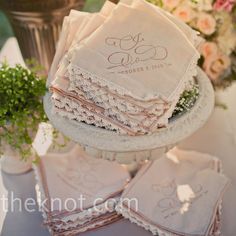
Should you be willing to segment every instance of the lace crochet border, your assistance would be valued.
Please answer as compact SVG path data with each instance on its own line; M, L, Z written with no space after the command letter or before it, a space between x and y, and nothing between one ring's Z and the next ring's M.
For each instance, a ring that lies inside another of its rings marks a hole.
M120 123L120 125L119 126L114 123L108 121L104 118L100 118L95 112L90 111L87 109L85 109L78 104L72 100L64 97L60 101L58 100L52 99L52 104L53 102L54 107L53 111L64 117L66 117L70 119L71 120L76 120L80 122L84 122L91 125L91 124L96 126L98 127L102 127L106 129L114 131L115 130L118 132L122 134L126 134L130 132L137 133L146 133L151 132L146 129L139 126L139 124L126 120L122 123L120 121L116 121Z
M99 86L103 87L107 87L114 92L117 93L122 96L129 96L134 98L135 99L140 100L147 101L151 99L162 99L162 96L154 96L150 95L144 98L142 98L138 97L131 92L124 88L109 81L105 80L102 78L86 70L71 63L70 64L67 68L70 75L71 76L75 75L80 76L82 75L84 78L89 79L94 83L99 84ZM174 98L173 96L175 95L182 90L184 82L196 75L197 73L196 69L198 60L201 54L197 53L193 55L193 56L189 63L188 67L183 75L181 80L170 98L164 98L164 100L173 100Z
M134 214L127 208L123 206L122 202L119 202L116 207L116 209L117 213L122 215L124 218L128 219L133 223L137 224L137 225L142 227L146 230L151 231L153 235L164 236L179 236L175 234L170 232L170 233L164 231L160 229L155 226L148 223L145 220L138 217ZM219 236L221 235L220 228L221 223L220 221L222 213L222 201L220 201L218 207L217 206L217 211L219 215L218 219L216 218L211 227L211 228L210 232L208 236ZM213 159L213 164L212 169L219 173L223 172L222 168L222 164L221 161L216 158Z
M42 213L44 220L45 225L47 225L50 232L55 232L55 230L59 230L61 226L62 225L57 224L58 220L62 222L66 223L70 222L72 217L75 223L74 225L69 224L68 228L73 227L77 228L75 227L81 226L85 223L89 222L89 219L90 221L92 215L100 216L106 213L115 211L115 206L114 200L110 202L114 203L113 205L109 204L109 209L106 210L105 205L107 206L106 203L109 199L107 201L103 203L98 205L91 208L87 211L82 212L78 214L74 214L69 217L60 218L60 219L55 218L55 219L51 221L51 222L56 224L55 226L57 226L54 228L50 227L48 221L48 216L46 212L42 210ZM37 196L37 200L39 207L41 207L40 203L46 198L45 192L44 192L41 179L39 172L39 171L36 165L33 166L33 167L35 179L39 187L36 192ZM91 228L93 228L100 225L103 225L103 222L99 222L84 228L85 229L79 232L83 232ZM116 199L118 203L119 198L117 197Z
M94 125L101 128L102 127L108 130L114 131L114 130L121 134L127 134L126 130L121 128L120 127L105 120L95 115L95 114L88 110L86 110L81 107L80 106L79 111L75 110L76 109L71 110L71 107L68 106L66 108L62 103L61 105L58 101L54 104L53 111L53 112L58 114L71 120L74 120L80 122L84 122L90 125ZM136 130L137 132L139 131L137 130Z
M150 132L155 131L152 128L156 130L155 125L153 128L153 124L155 124L158 126L164 126L168 124L169 113L171 116L172 114L172 110L162 111L162 113L159 118L156 116L148 117L143 115L143 117L139 117L139 119L135 119L135 115L134 117L130 117L130 115L123 112L119 112L118 108L114 107L110 107L109 109L102 107L104 110L103 114L106 116L110 117L112 119L116 120L124 125L129 127L137 131L140 129L140 131L145 132ZM59 93L54 93L52 97L57 96L60 98L58 100L54 99L54 104L59 107L65 109L69 112L73 112L73 109L75 109L79 112L80 112L82 108L81 107L77 102L72 99L63 96L58 94Z

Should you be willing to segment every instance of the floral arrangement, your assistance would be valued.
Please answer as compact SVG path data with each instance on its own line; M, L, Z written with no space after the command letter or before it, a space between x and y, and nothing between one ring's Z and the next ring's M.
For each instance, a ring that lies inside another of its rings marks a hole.
M199 50L202 56L199 65L205 72L211 80L216 89L218 87L224 88L231 84L234 81L236 81L236 0L147 0L150 2L166 10L189 25L194 29L200 32L201 36L204 38L204 42L199 46Z

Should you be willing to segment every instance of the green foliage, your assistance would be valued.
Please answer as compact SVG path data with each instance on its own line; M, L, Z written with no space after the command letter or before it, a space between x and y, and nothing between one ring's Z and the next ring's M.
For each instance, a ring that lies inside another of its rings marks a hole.
M193 85L190 89L186 90L182 93L178 102L173 113L172 117L179 115L185 112L190 110L193 106L199 96L199 86L197 84L193 84Z
M83 11L92 12L98 12L101 8L103 5L105 1L106 0L87 0L85 3L85 5Z
M31 153L31 146L34 136L37 131L39 123L47 120L43 107L42 98L46 91L46 81L44 77L37 75L33 69L31 70L25 68L20 65L16 65L15 67L10 67L8 64L4 63L0 67L0 151L4 152L4 145L8 144L9 145L20 153L23 159L26 159Z

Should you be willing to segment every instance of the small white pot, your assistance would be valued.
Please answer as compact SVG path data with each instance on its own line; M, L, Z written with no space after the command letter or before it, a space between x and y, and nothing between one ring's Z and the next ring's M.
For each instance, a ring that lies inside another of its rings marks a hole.
M11 147L7 145L5 148L4 153L1 157L0 161L1 163L1 168L5 173L12 174L21 174L29 171L32 167L32 163L31 158L25 161L26 160L21 160L21 157L19 153L11 148Z

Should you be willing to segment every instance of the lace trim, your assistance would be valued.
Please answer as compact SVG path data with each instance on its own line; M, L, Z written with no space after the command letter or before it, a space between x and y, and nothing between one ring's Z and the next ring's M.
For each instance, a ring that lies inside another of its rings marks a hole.
M143 220L139 218L139 219L134 216L129 210L123 207L121 203L119 203L116 207L116 209L117 213L122 215L124 218L128 219L133 223L137 224L137 225L142 227L146 230L151 231L153 235L164 236L174 236L174 234L169 233L165 233L165 232L147 223Z
M179 236L179 235L169 232L169 233L158 228L148 223L144 220L140 218L138 218L128 209L124 207L123 207L122 203L118 203L117 207L116 205L116 210L118 214L121 214L124 218L128 219L133 223L137 224L137 225L142 227L146 230L151 231L153 235L164 236ZM221 234L220 231L220 223L221 207L222 209L221 203L218 208L219 215L218 219L216 219L212 226L209 236L218 236Z
M68 217L58 218L51 219L50 223L48 220L48 217L46 212L42 211L42 215L44 219L44 224L48 226L50 232L54 232L58 230L63 226L63 230L79 226L83 227L83 223L84 224L90 221L92 217L101 216L107 213L111 213L115 211L115 209L116 205L119 200L119 197L116 198L116 203L114 202L114 198L112 198L112 201L107 200L106 202L99 205L93 207L86 211L75 214L72 215ZM38 204L41 208L41 203L45 198L46 200L46 196L44 192L40 175L39 171L36 165L33 165L33 169L35 174L35 180L39 187L40 188L36 189L37 199ZM102 221L86 226L79 231L83 232L87 230L103 224L109 220L104 219L104 221ZM71 221L74 221L73 224L70 224ZM51 224L55 225L54 226L53 228ZM106 203L109 202L109 204ZM62 234L65 235L67 234Z
M105 103L99 102L94 103L105 110L103 111L104 115L116 120L117 120L126 126L133 128L138 127L142 128L148 132L154 121L155 122L163 124L163 122L158 122L159 118L165 114L166 110L164 109L159 109L158 114L156 109L156 115L148 115L143 112L144 113L136 114L129 114L128 112L120 111L118 106L117 108L116 103L110 104L106 101L103 102ZM70 101L69 102L69 106L67 110L72 112ZM65 100L65 96L60 98L61 102ZM80 108L79 104L75 103L77 104L77 110L81 109ZM83 94L78 95L84 97ZM167 121L168 119L170 117L167 117Z
M103 104L107 103L111 106L117 106L121 111L125 112L129 112L138 113L143 111L137 107L130 105L132 104L126 103L125 105L125 102L120 100L121 99L116 99L109 94L107 93L101 93L102 91L102 89L94 88L90 83L90 87L89 84L86 80L71 80L70 89L68 90L74 91L78 94L81 93L82 90L84 95L87 99L89 99L93 101L97 104ZM82 85L81 83L82 81Z
M94 125L98 127L101 127L109 130L114 131L114 130L121 134L126 134L135 135L135 132L141 132L141 130L141 129L137 127L135 130L135 126L132 130L128 127L122 126L122 124L118 125L113 122L110 122L106 119L105 121L105 117L99 117L99 115L87 109L85 109L77 104L73 101L66 98L64 99L65 103L57 100L53 99L54 107L53 111L64 117L66 117L70 119L71 120L75 120L81 122L86 122L87 124ZM145 131L142 130L143 132L147 132Z
M119 198L116 198L116 202L115 204L114 199L113 197L111 202L109 198L106 202L99 205L93 207L88 210L69 216L61 218L51 220L50 222L45 222L48 226L48 224L52 224L54 230L59 230L62 226L64 230L66 230L72 227L75 227L82 226L87 223L92 219L97 217L105 215L107 213L111 213L115 212L115 207L119 200ZM109 203L108 210L107 207L107 201Z
M133 123L141 122L136 119L132 119L132 116L129 116L129 118L127 121L127 115L131 112L135 113L139 113L143 112L146 116L149 122L146 123L145 126L150 128L150 126L153 122L148 115L152 116L153 115L161 117L160 119L156 120L157 125L164 126L168 124L168 120L171 116L179 99L173 100L171 105L166 111L164 115L164 104L160 105L161 104L153 105L149 111L144 112L139 109L129 105L127 106L123 105L125 101L119 101L119 99L115 98L109 94L101 92L98 88L94 88L91 83L82 78L80 79L71 81L71 90L79 94L83 91L83 95L88 99L93 100L97 105L102 107L106 110L109 109L109 115L117 117L119 121L120 120L126 124L133 125L128 121L132 120ZM183 87L179 92L181 94L190 83L185 83ZM126 112L126 116L122 116L120 112ZM192 82L193 77L187 80ZM129 110L133 108L135 110ZM144 119L146 117L143 115Z
M53 231L50 227L49 230L52 234L52 235L57 236L73 236L86 231L99 228L106 225L110 224L120 219L120 217L116 215L115 215L111 217L112 218L102 220L79 227L81 228L76 228L68 229L67 231L63 232L63 230L59 231Z
M98 106L104 108L106 115L117 118L119 120L126 124L131 126L133 122L133 124L137 125L148 117L150 121L150 126L151 124L151 117L154 117L153 111L151 115L141 111L133 110L132 111L125 106L125 104L121 104L117 103L116 99L110 95L108 94L103 94L100 96L92 97L92 92L89 92L85 91L84 87L82 86L84 93L79 89L75 86L71 85L71 91L77 92L75 93L77 94L86 97L84 98L93 102ZM163 114L165 109L161 108L155 110L155 116L159 116Z
M143 121L144 119L146 124L142 123L144 126L149 127L153 124L154 120L161 126L168 124L168 119L171 117L177 103L178 99L172 102L171 107L169 104L164 110L164 105L157 104L152 106L150 110L146 110L144 111L139 108L124 103L126 102L121 100L120 104L118 99L113 97L109 94L102 94L98 90L98 95L95 90L87 89L92 86L85 83L84 85L80 85L79 84L80 88L78 88L78 80L71 83L70 90L76 92L77 94L81 94L81 90L84 91L83 95L88 99L93 101L96 105L103 107L107 111L108 115L113 116L120 120L124 123L132 126L132 123L139 124L136 122L143 122L137 119L131 117L134 116L135 118L135 113L143 113ZM154 119L150 118L154 115L157 117L162 117L159 119ZM180 90L180 94L185 90L185 85L184 88ZM121 112L126 113L126 115L122 115ZM132 116L128 114L133 113ZM159 107L162 106L162 108ZM127 118L128 115L128 120Z
M95 102L98 106L104 109L102 119L107 119L104 117L110 117L111 121L105 124L104 123L100 124L97 123L94 118L88 120L85 115L83 118L77 119L80 116L73 114L73 109L75 109L79 112L83 106L76 103L72 103L71 99L66 101L63 106L57 101L58 103L56 106L65 110L71 113L66 115L64 111L58 111L56 112L73 120L76 119L79 121L83 121L89 124L93 124L98 127L102 127L111 130L115 130L122 134L127 134L128 132L124 130L124 126L132 132L141 133L150 133L157 130L160 127L166 126L168 124L168 120L171 116L178 100L172 102L172 106L165 110L165 112L161 110L160 106L164 107L163 103L162 105L158 104L160 110L155 110L159 112L155 117L146 115L143 111L143 115L138 116L134 114L130 114L121 106L117 106L117 102L115 98L110 95L107 95L97 89L91 91L88 89L89 85L88 80L84 84L85 89L84 93L81 89L78 89L72 82L70 90L86 99L85 96L88 94L87 98L91 101L92 95L92 93L98 92L101 97ZM115 127L109 128L106 126L111 123L116 126ZM122 131L116 128L117 125L115 123L117 122L121 124L117 126L119 127L121 126ZM181 93L189 84L185 83ZM61 95L61 103L65 99ZM192 82L193 78L192 78L187 80ZM119 111L120 107L121 107L122 111ZM87 90L89 93L86 93Z
M75 77L77 76L72 75L70 78L70 86L69 90L74 91L79 94L82 92L86 98L91 100L98 104L109 103L108 107L114 106L118 107L118 109L124 112L128 112L130 113L137 114L145 112L147 114L154 115L158 115L159 111L166 105L167 106L168 105L166 101L161 100L156 104L152 104L145 107L131 102L127 99L122 98L119 96L115 96L115 95L108 92L98 85L94 84L90 79L86 79L80 76Z
M40 176L39 171L36 165L32 165L33 171L34 169L34 174L35 180L38 185L38 189L36 186L35 190L36 188L36 195L38 206L41 207L41 204L44 199L46 199L46 196L43 188L42 181ZM48 218L47 213L41 210L42 215L44 219L47 219Z
M110 109L105 110L101 116L99 120L100 123L96 123L96 117L99 115L91 109L93 118L88 120L85 114L81 119L81 113L85 113L83 107L72 99L65 97L59 95L54 93L52 97L52 103L59 109L55 112L59 114L73 120L83 121L89 124L93 124L99 127L107 127L107 124L112 124L115 126L110 130L117 130L116 127L120 127L126 134L130 132L141 133L150 133L158 129L158 127L162 127L168 124L168 118L164 112L163 115L159 117L147 117L140 121L132 119L129 117L122 116L117 110L114 114L114 110ZM59 96L56 100L55 96ZM66 112L69 113L70 114L66 114Z
M122 96L129 96L142 101L147 101L151 99L162 99L162 96L158 95L159 96L152 96L152 95L142 98L138 97L131 92L122 87L104 79L86 70L71 63L67 68L70 75L81 76L85 78L85 79L89 79L93 82L103 87L109 87L109 89ZM170 97L172 97L172 99L168 98L164 98L164 100L172 100L177 91L182 89L183 85L184 82L188 79L196 75L197 73L196 66L197 68L197 62L201 54L197 53L193 55L193 56L179 84L175 90Z

